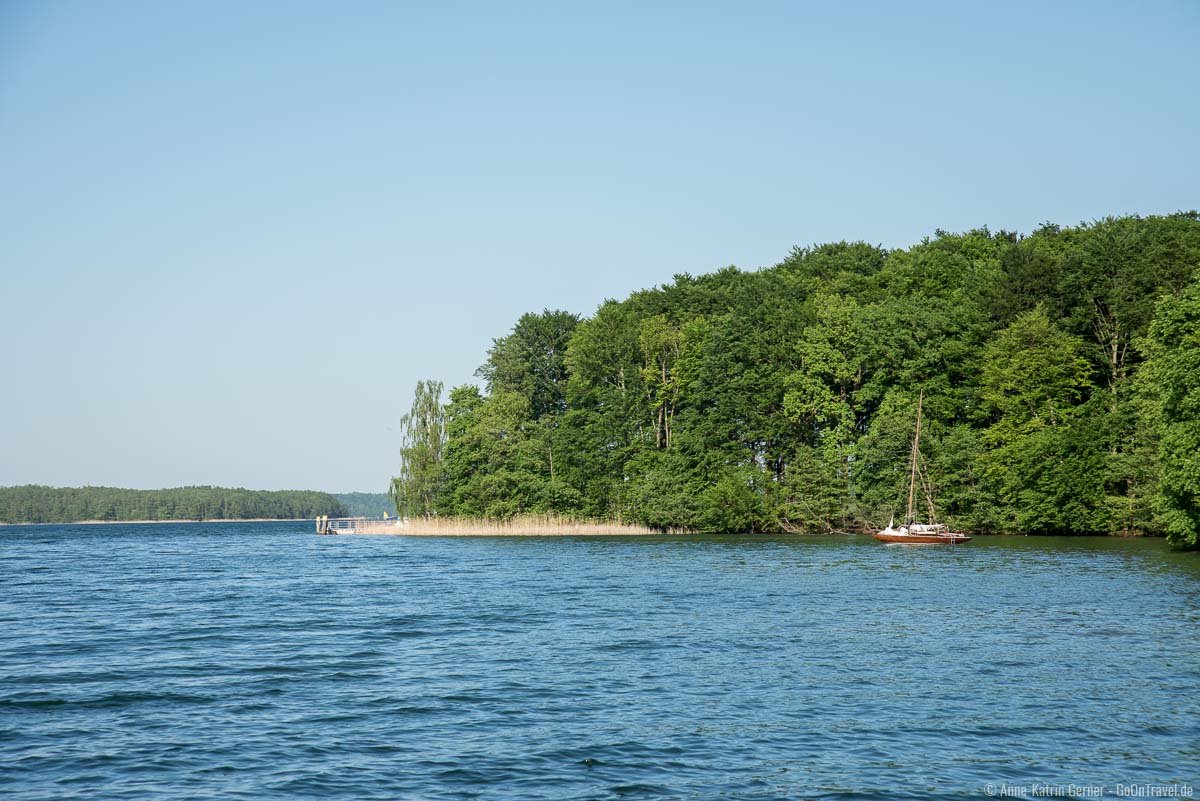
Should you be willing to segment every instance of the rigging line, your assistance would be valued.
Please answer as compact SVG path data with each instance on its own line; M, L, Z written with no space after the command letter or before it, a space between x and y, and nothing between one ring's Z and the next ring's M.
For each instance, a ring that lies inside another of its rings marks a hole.
M919 442L921 427L923 400L923 386L919 398L915 431L911 452L911 461L910 482L906 515L906 523L913 521L914 517L913 505L919 453Z
M921 480L929 513L929 522L936 525L936 512L935 512L932 499L933 495L931 480L929 478L924 460L922 457L922 468L919 473Z

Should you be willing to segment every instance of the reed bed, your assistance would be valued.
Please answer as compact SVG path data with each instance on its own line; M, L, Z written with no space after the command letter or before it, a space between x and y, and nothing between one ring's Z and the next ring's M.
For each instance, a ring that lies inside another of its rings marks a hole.
M505 520L496 520L473 518L418 518L401 521L364 521L355 525L355 534L385 534L407 536L595 536L685 534L685 530L660 530L641 525L609 520L582 520L552 516L524 516Z

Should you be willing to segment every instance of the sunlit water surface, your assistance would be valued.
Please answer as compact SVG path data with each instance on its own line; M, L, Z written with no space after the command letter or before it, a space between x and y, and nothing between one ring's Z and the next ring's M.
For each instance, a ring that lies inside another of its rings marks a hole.
M983 796L988 788L1041 784L1115 785L1192 783L1200 796L1200 555L1171 552L1161 540L982 538L962 547L885 546L866 537L685 538L473 538L315 537L308 524L253 524L59 526L0 528L0 795L21 799L354 799L921 798Z

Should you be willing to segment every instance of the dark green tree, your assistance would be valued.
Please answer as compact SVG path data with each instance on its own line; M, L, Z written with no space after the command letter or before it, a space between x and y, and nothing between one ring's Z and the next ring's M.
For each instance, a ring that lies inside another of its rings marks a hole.
M1183 546L1200 547L1200 280L1182 293L1164 298L1158 305L1156 315L1143 345L1147 361L1143 382L1158 431L1161 478L1159 494L1159 518L1170 542Z
M1004 515L1011 521L1004 529L1029 531L1097 532L1105 530L1103 499L1103 451L1097 448L1094 428L1082 418L1087 409L1083 402L1091 387L1083 341L1057 328L1041 306L1020 316L983 350L983 402L996 413L996 420L982 435L989 450L984 456L984 471L993 480Z

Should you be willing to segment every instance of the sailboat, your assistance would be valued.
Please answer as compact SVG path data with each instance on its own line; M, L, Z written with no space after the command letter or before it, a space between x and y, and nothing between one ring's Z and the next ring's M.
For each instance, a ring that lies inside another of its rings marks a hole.
M964 534L951 532L946 525L937 523L933 505L931 489L924 474L919 473L918 463L920 458L919 441L921 430L923 395L923 390L919 397L916 428L910 456L910 483L905 521L903 525L895 527L894 514L886 529L871 533L874 538L881 541L891 543L924 544L957 544L969 541L971 537ZM916 523L914 504L915 488L919 476L929 513L927 523Z

